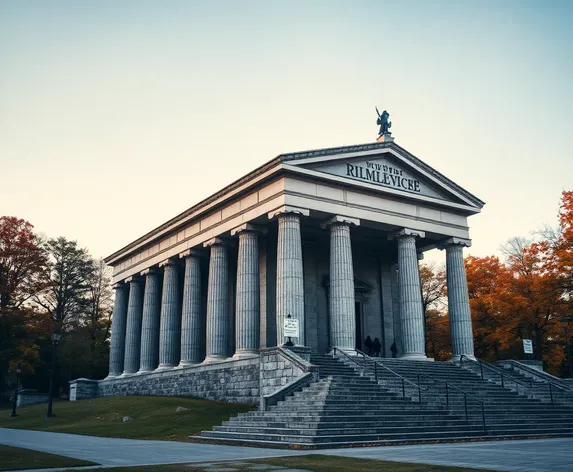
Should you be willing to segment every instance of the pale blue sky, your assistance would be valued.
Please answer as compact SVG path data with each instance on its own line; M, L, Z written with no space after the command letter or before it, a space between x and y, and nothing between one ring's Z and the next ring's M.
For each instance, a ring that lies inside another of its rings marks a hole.
M375 104L390 111L396 142L488 203L482 214L469 219L474 246L467 253L482 255L493 254L508 237L526 234L546 223L555 224L560 191L573 188L573 1L202 1L54 1L0 0L0 214L24 217L45 234L76 239L96 256L106 256L280 153L374 141L377 135Z

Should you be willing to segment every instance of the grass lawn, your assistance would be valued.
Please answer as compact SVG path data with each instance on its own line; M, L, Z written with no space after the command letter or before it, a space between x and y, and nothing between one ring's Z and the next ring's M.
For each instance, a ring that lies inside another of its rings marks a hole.
M41 468L72 467L96 465L95 463L61 456L19 448L0 445L0 471Z
M265 459L259 459L251 461L230 462L213 464L211 467L228 468L238 472L254 471L246 464L269 464L268 472L273 470L273 466L277 466L308 470L314 472L408 472L476 472L478 469L472 469L442 466L403 463L323 455L311 455ZM211 468L180 464L172 465L132 467L106 468L104 472L208 472ZM257 468L257 472L264 472L265 469Z
M48 420L44 418L47 406L42 404L18 408L18 417L10 418L7 410L3 411L6 415L0 415L0 427L37 430L122 438L143 439L187 440L187 436L211 428L232 416L256 408L248 405L238 405L226 403L177 397L167 397L135 396L133 397L108 397L89 399L73 402L66 401L54 402L53 410L57 416ZM122 423L123 416L132 416L133 421ZM176 413L176 407L186 407L189 411Z

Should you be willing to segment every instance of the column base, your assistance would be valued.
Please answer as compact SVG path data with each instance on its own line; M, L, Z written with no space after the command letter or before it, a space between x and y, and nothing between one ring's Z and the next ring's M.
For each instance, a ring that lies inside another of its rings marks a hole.
M151 369L149 370L140 370L138 371L134 374L132 375L139 375L148 374L154 372L155 369Z
M457 364L461 363L461 355L454 355L456 356L452 356L451 361L453 363ZM468 360L477 361L477 358L473 355L463 354L464 358L464 360Z
M228 359L228 357L223 355L211 355L206 357L202 364L210 364L224 361Z
M397 359L404 360L425 361L426 361L430 362L431 360L424 354L415 353L412 353L408 354L404 354Z
M130 373L132 372L124 372L118 377L120 378L124 378L133 376L135 373L136 372Z
M174 364L160 364L155 370L154 372L159 372L171 370L177 366Z
M256 351L248 351L244 350L246 351L239 351L235 353L232 357L232 359L238 360L239 359L243 359L250 358L259 357L259 353Z
M115 379L119 378L121 374L110 374L102 380L105 380L103 381L108 380Z
M199 361L195 361L185 360L186 361L181 361L178 366L174 367L178 369L188 367L200 365L203 362Z
M360 355L356 349L352 348L342 348L336 347L336 352L341 351L345 353L346 355L351 356L360 356ZM334 348L332 348L328 353L332 355L334 352Z

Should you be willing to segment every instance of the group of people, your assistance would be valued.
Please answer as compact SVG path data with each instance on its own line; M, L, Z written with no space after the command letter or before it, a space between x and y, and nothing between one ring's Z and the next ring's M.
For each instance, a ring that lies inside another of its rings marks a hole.
M376 357L380 357L381 348L382 346L379 339L376 337L373 342L371 338L372 337L368 336L367 337L364 343L365 349L365 353L369 356Z

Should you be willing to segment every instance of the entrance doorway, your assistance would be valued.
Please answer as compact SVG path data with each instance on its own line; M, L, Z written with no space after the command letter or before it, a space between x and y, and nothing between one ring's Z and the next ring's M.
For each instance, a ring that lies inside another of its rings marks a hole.
M355 345L357 350L363 351L363 338L362 315L362 303L359 301L355 301L355 328L356 326L355 341L356 339Z

